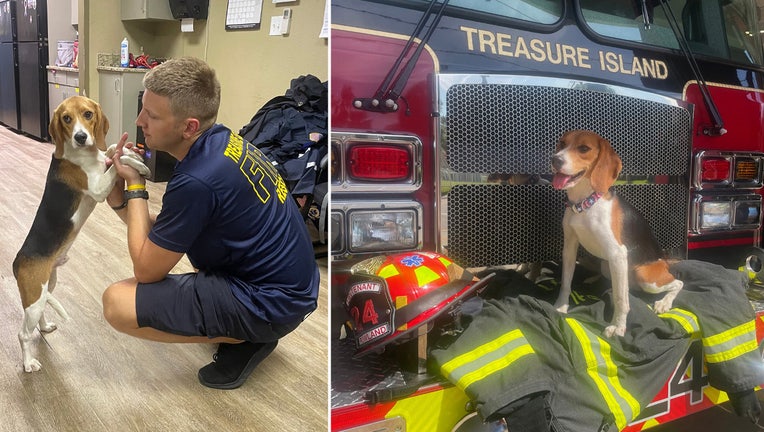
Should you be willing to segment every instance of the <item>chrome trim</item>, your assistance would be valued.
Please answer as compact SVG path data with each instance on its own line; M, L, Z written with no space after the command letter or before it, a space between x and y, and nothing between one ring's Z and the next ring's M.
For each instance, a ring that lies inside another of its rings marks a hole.
M332 131L331 136L331 142L337 146L339 150L334 157L339 158L338 165L341 171L338 176L339 182L332 182L332 192L354 192L391 193L416 191L421 187L422 179L422 142L415 136L380 134L359 133ZM390 144L406 147L411 150L413 157L412 175L409 181L399 182L394 181L388 182L363 182L350 179L346 165L348 146L355 142Z
M704 234L718 232L741 232L757 230L761 227L761 211L764 210L761 196L756 194L734 195L709 195L693 194L691 205L692 210L691 219L691 229L694 234ZM702 218L701 210L702 204L707 202L717 202L721 203L730 202L729 224L725 227L711 228L701 228ZM735 211L741 203L754 203L759 205L760 211L759 219L758 223L738 226L735 225Z
M345 231L344 229L345 221L344 223L345 215L343 212L336 212L332 209L330 212L330 227L332 227L332 231L329 237L331 240L331 244L330 248L332 254L340 253L345 250L345 238L343 235ZM333 233L334 222L332 218L334 215L338 216L339 220L337 224L337 233Z
M423 233L422 229L423 219L423 208L421 204L415 201L390 201L383 203L379 201L339 201L335 199L332 202L332 212L341 215L341 229L335 238L341 238L342 250L332 250L331 254L337 258L350 256L348 255L358 256L370 254L387 253L415 250L421 249L423 244ZM350 220L350 214L355 211L387 211L414 210L416 217L416 244L410 248L355 252L351 251Z
M764 176L763 172L764 160L764 153L752 152L739 152L707 150L698 152L694 157L693 170L693 186L697 189L702 190L725 189L735 188L738 189L756 189L761 188L764 183ZM727 180L719 183L709 183L703 184L702 177L701 160L705 157L729 158L731 162L731 167L729 176ZM758 161L758 166L757 181L752 184L745 182L734 182L734 174L736 166L736 160L739 158L750 158Z
M451 86L459 84L504 84L549 87L593 91L637 98L679 107L690 108L691 104L680 100L645 91L607 84L579 80L545 77L514 75L482 74L439 74L437 78L438 84L438 99L437 106L440 117L447 116L445 101L445 93Z

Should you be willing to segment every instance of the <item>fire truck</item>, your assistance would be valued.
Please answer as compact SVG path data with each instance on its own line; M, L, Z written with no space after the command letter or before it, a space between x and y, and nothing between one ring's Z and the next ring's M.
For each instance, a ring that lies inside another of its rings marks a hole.
M758 290L756 278L761 269L761 225L764 152L764 54L760 34L761 6L753 0L331 0L331 224L332 348L331 430L336 431L439 431L504 430L500 424L484 424L475 418L464 392L440 379L421 372L421 341L411 348L415 361L372 353L356 359L352 338L344 337L346 316L341 298L352 278L351 267L362 260L410 251L435 251L469 269L511 265L522 267L561 259L564 194L549 186L551 155L560 136L569 129L592 129L610 141L624 163L615 189L645 215L667 256L701 260L746 270L753 278L751 292ZM626 430L638 431L693 413L726 400L725 394L703 383L702 345L694 344L655 400ZM756 319L758 341L764 336L764 321Z

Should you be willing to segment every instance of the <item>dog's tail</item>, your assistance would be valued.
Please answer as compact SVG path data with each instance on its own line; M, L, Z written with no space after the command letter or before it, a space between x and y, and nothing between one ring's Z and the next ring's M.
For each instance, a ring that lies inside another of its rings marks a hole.
M59 301L53 297L51 293L48 293L46 300L47 304L51 306L57 313L61 318L68 321L70 318L68 314L63 307Z

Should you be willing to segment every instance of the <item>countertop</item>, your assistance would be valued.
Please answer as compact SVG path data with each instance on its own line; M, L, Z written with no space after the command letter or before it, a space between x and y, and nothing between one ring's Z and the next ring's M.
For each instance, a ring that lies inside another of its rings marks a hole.
M144 73L148 71L148 68L127 68L118 66L120 61L120 57L118 54L106 53L98 53L97 56L98 63L97 68L98 71L105 71L131 73Z
M123 73L144 73L148 71L148 68L130 68L110 66L97 66L97 70L100 71L125 72Z
M59 71L70 72L78 73L78 68L69 67L65 67L52 65L49 65L46 67L48 71L49 70Z

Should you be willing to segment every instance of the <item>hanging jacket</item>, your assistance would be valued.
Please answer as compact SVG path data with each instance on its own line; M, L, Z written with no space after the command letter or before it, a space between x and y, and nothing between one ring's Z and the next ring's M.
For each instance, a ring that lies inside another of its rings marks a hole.
M626 336L604 339L602 333L612 315L610 292L606 290L601 301L572 308L568 314L558 313L550 303L518 292L531 292L534 288L499 287L495 285L509 279L496 278L489 289L495 298L484 300L481 309L458 338L446 341L431 351L432 366L455 385L464 390L483 419L492 420L522 411L523 405L529 402L545 407L546 415L536 417L547 421L548 430L561 432L621 430L651 402L672 374L695 337L702 339L710 384L720 390L734 392L753 388L764 381L764 372L756 343L754 313L745 295L746 276L712 264L684 260L672 266L672 272L684 282L684 288L675 301L673 310L659 316L648 307L656 298L631 295ZM523 278L513 278L514 283L523 284Z
M259 148L272 162L284 179L290 192L296 196L312 192L315 185L318 166L328 151L327 143L328 127L327 117L328 103L328 90L327 83L322 83L314 75L306 75L291 80L290 87L283 96L274 97L258 110L247 125L240 129L239 135Z

